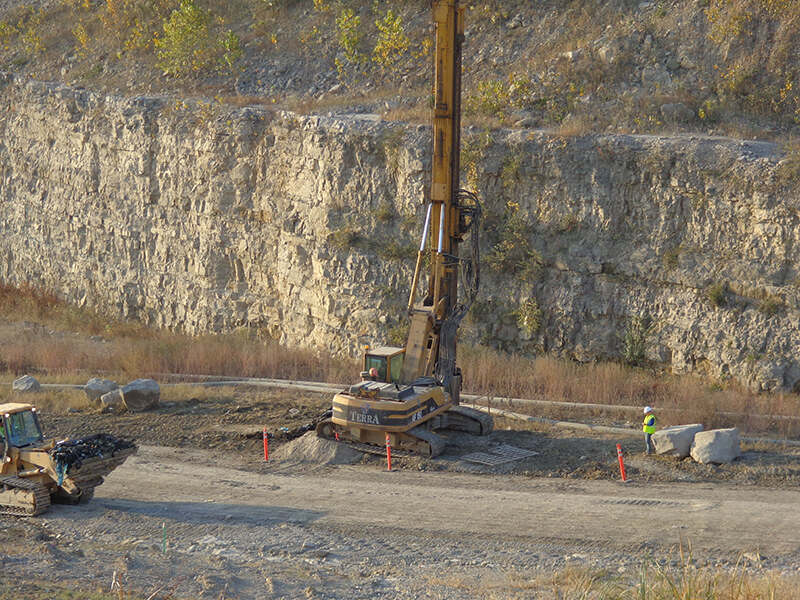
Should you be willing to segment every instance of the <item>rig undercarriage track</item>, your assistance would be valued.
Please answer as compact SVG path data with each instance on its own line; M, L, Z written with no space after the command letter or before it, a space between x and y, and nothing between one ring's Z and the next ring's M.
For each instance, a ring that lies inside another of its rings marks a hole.
M441 454L445 447L445 440L432 430L455 430L481 436L489 435L493 430L493 420L491 416L471 408L455 406L429 422L430 429L426 427L417 427L405 432L392 434L392 455L403 457L414 456L434 457ZM386 452L385 444L382 443L384 434L377 432L371 432L372 442L353 438L350 429L339 426L328 418L317 423L316 430L320 437L345 443L363 452L382 455Z
M393 434L392 451L393 456L404 457L417 456L434 457L439 455L443 452L445 445L445 440L433 431L417 427L406 432ZM360 439L352 439L349 429L337 426L333 421L328 419L319 423L316 430L318 435L326 439L339 441L363 452L380 455L385 454L386 450L385 444L379 442L384 434L376 431L375 442L365 442Z

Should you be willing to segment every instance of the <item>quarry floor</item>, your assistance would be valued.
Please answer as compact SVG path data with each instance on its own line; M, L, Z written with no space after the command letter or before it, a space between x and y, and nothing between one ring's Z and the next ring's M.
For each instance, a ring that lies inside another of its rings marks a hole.
M273 441L269 463L263 463L261 431L300 425L319 413L330 400L327 396L236 388L171 403L151 413L103 414L95 410L43 415L47 435L63 437L103 431L138 440L140 452L110 475L87 506L55 506L38 518L0 518L0 598L15 598L15 590L37 590L26 598L56 597L50 590L121 591L143 598L509 598L548 597L547 574L573 566L601 569L624 580L637 581L645 556L666 568L679 560L678 544L691 544L693 559L716 568L793 571L800 569L800 484L797 449L750 443L735 464L718 467L643 455L639 438L616 440L602 435L580 436L542 426L525 431L512 421L498 420L498 430L486 439L451 433L445 453L434 459L395 459L393 472L386 472L384 460L317 439L313 434L288 442ZM502 469L476 466L461 459L464 454L499 443L510 443L539 453ZM629 482L620 482L615 444L624 445Z

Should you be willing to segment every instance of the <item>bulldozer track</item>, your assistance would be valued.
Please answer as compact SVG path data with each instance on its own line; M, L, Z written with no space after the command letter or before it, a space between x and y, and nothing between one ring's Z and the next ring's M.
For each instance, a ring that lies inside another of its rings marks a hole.
M29 508L25 508L0 504L0 514L6 514L22 516L35 516L44 512L50 505L50 494L46 487L38 482L30 481L15 477L0 477L0 486L3 492L18 489L26 490L32 494L32 503Z

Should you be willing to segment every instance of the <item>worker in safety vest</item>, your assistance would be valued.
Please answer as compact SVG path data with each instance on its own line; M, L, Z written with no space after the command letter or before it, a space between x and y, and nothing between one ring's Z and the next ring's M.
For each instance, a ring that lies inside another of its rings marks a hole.
M646 454L649 455L653 453L653 449L652 434L654 434L656 430L656 420L652 407L646 406L644 409L643 431L645 435L646 447Z

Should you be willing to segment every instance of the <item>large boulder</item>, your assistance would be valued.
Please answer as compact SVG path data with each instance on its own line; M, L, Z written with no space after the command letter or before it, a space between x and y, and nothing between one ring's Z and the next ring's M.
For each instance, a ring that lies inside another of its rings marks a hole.
M12 391L23 393L28 393L39 392L41 389L40 383L36 379L29 375L25 375L13 381L12 387Z
M103 395L119 388L118 384L116 382L109 380L97 378L91 378L84 387L84 390L89 400L94 401L102 397Z
M696 434L691 449L691 458L700 463L713 463L718 464L729 463L741 455L739 432L737 428L729 428L700 432Z
M703 426L700 424L692 424L688 425L684 425L668 427L657 431L652 437L654 444L656 453L660 455L671 455L685 458L689 456L692 444L697 433L703 431Z
M160 403L160 387L158 383L151 379L138 379L129 383L121 388L123 398L123 402L128 410L135 411L141 411L155 408Z

